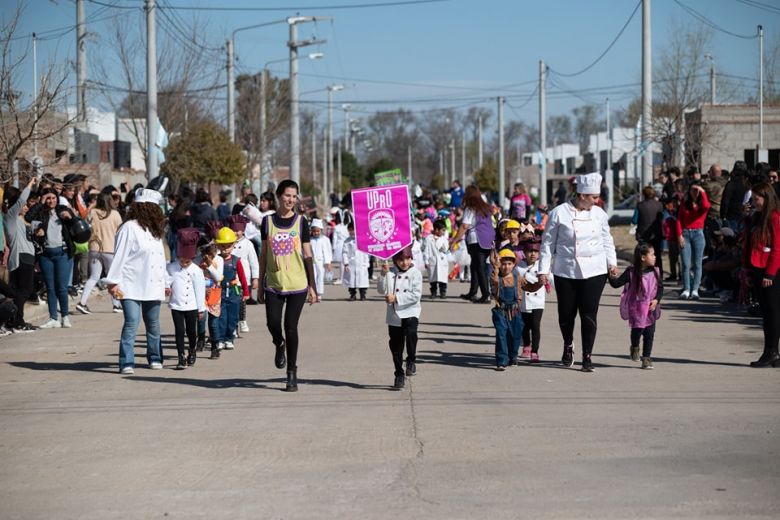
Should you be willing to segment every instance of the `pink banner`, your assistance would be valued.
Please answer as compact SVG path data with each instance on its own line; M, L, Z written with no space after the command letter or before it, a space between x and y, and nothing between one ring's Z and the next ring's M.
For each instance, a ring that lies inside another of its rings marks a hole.
M355 231L358 250L383 259L389 259L396 253L412 243L412 236L409 194L407 185L390 185L352 190L352 202L355 221Z

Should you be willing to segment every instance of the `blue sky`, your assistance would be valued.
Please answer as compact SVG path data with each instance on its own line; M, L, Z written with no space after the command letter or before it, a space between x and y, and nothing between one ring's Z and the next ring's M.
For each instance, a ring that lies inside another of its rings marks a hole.
M324 52L325 59L301 63L301 92L323 90L303 96L308 101L325 101L325 85L342 82L349 88L334 95L338 103L353 102L370 111L403 107L419 110L434 107L463 107L476 104L495 108L495 96L502 94L510 99L506 119L537 120L536 84L539 59L544 59L550 68L561 73L578 71L594 60L611 42L637 5L637 0L456 0L414 5L352 9L329 9L323 6L371 4L378 0L167 0L168 6L301 7L300 15L334 16L334 22L301 25L300 36L326 38L327 44L307 50ZM586 102L603 104L607 86L635 84L609 93L613 108L618 108L639 92L641 65L641 6L618 42L600 62L581 76L557 79L558 84L579 93L579 98L567 93L552 94L556 87L549 86L548 114L563 114ZM757 24L764 24L767 48L777 38L780 15L739 0L678 0L702 14L723 29L740 34L755 34ZM265 62L286 57L287 24L241 32L235 39L240 71L256 72ZM234 28L281 19L297 12L291 8L265 12L175 11L186 22L196 19L207 27L203 40L211 47L220 47ZM732 75L756 78L758 63L758 42L714 31L712 50L718 70ZM143 21L142 0L101 0L105 3L138 8L134 10L115 9L88 2L86 8L89 31L96 33L88 48L88 60L95 60L105 50L100 35L114 14L136 34ZM75 25L76 7L72 0L28 0L17 36ZM670 28L674 20L694 27L700 23L673 0L652 0L653 51L656 57L670 36ZM40 63L75 61L75 30L62 36L38 43ZM31 59L19 86L28 93L32 90ZM2 19L6 22L16 6L15 0L2 1ZM287 64L281 63L271 67L276 74L287 74ZM29 45L29 38L14 42L14 53ZM215 70L225 61L223 55L215 53L212 63ZM408 101L434 97L436 103ZM744 88L755 89L755 82L744 81ZM764 4L778 6L775 0L763 0ZM378 104L362 105L368 101L382 101ZM213 94L224 98L224 91Z

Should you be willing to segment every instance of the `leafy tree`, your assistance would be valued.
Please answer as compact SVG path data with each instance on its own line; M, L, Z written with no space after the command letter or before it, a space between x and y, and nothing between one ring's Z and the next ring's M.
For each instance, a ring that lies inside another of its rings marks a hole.
M348 189L366 187L369 185L367 177L363 169L359 164L355 156L349 152L342 150L341 154L342 168L342 192L350 191ZM344 181L348 181L348 186L345 185ZM337 164L335 160L333 164Z
M241 180L245 173L245 160L239 145L231 142L226 131L214 123L207 121L202 121L191 126L187 132L173 138L166 149L166 161L161 167L161 171L171 176L175 183L186 181L199 185L215 182L221 184L232 184Z
M498 167L492 158L486 158L483 163L483 167L477 170L474 175L475 181L480 190L484 192L498 192Z
M367 167L366 172L366 176L373 185L374 174L381 172L388 171L396 168L393 162L389 159L383 157L373 163Z

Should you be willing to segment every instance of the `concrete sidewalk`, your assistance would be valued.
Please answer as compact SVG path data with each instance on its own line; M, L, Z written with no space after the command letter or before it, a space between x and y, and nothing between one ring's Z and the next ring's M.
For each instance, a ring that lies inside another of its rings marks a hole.
M505 518L778 518L780 470L776 460L780 428L780 371L748 368L762 347L759 323L717 303L666 301L656 340L654 371L643 371L628 359L628 326L618 318L618 292L607 288L602 304L594 375L561 368L555 304L549 303L543 322L542 364L495 372L489 307L456 299L466 286L454 282L447 301L424 302L420 330L418 373L401 393L389 390L393 377L382 302L372 288L368 303L347 303L345 288L328 286L326 302L305 309L301 322L300 392L284 394L284 372L276 369L262 306L249 306L250 332L218 361L199 359L195 367L176 372L171 335L164 336L167 358L163 372L145 369L140 346L135 377L116 374L120 315L113 314L107 298L95 298L92 316L73 315L74 327L0 338L0 516L5 519L218 518ZM163 310L164 333L172 333L168 308Z

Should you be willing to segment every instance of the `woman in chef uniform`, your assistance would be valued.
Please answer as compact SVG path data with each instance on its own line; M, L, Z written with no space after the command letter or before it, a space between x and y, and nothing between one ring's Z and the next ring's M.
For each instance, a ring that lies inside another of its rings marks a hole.
M582 372L593 372L591 356L597 330L597 316L600 298L608 275L617 276L617 264L616 253L608 222L608 216L602 209L595 205L599 197L602 177L597 173L577 175L577 193L573 199L558 206L550 212L542 241L539 274L540 279L546 282L549 274L553 274L558 301L559 324L564 342L562 362L565 367L573 366L573 335L576 316L580 314L582 343Z

